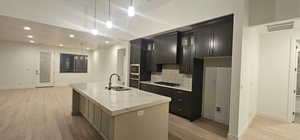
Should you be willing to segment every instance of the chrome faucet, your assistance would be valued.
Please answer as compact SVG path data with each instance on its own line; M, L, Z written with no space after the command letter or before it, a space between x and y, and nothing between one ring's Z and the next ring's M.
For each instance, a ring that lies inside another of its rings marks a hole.
M115 73L113 74L111 74L109 80L108 90L111 90L112 81L111 83L112 78L114 75L118 77L118 81L121 81L121 79L120 75L119 75Z

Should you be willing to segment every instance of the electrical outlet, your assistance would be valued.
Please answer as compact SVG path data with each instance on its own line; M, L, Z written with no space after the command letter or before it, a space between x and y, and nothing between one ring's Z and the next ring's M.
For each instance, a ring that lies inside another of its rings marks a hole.
M221 112L221 107L216 107L216 111L219 112Z
M139 111L137 112L137 116L143 116L144 114L144 110Z

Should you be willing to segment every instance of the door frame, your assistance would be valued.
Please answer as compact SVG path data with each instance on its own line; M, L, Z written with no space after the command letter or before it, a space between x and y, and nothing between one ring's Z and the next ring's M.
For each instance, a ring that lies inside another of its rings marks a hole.
M35 85L37 88L46 87L54 86L54 71L55 73L54 69L55 65L54 64L54 50L53 50L49 48L39 48L36 56L36 69L35 74L36 76ZM51 66L50 71L50 82L48 83L40 83L40 53L43 52L47 52L51 53L51 58L50 62Z
M294 93L294 89L296 92L297 88L297 83L298 59L298 53L300 50L300 44L296 41L299 40L300 40L300 37L293 37L291 40L290 53L290 57L289 74L289 78L288 101L288 109L287 113L288 121L289 123L293 123L295 118L295 114L292 113L295 112L296 112L296 93ZM298 44L298 49L297 47ZM296 67L296 72L295 70Z

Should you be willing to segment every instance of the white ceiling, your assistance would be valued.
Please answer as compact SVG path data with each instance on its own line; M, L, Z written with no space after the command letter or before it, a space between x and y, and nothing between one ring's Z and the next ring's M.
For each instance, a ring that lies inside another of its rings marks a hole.
M111 12L113 24L114 25L112 29L107 29L104 24L108 17L108 0L97 0L97 28L102 36L121 41L126 41L141 37L147 36L174 29L180 27L186 26L208 20L230 14L239 12L240 8L239 0L229 0L225 3L220 3L220 0L150 0L134 0L134 5L137 13L135 17L127 17L127 9L129 4L129 0L111 0L112 6ZM28 0L24 1L16 0L4 0L0 2L0 15L8 16L56 26L73 30L77 30L83 32L90 32L90 30L94 28L94 0Z
M114 44L119 43L119 40L115 40L107 37L90 35L90 33L77 31L72 30L58 27L45 24L37 23L25 20L13 18L12 17L0 16L0 40L12 41L29 43L30 40L34 40L36 44L40 44L50 46L59 46L59 44L63 44L65 48L77 48L84 49L88 48L93 49L100 47L110 46ZM23 30L24 26L32 27L30 31ZM35 37L32 39L27 38L27 35L31 35ZM70 33L71 34L75 35L74 39L69 37ZM105 41L109 41L110 43L106 45Z

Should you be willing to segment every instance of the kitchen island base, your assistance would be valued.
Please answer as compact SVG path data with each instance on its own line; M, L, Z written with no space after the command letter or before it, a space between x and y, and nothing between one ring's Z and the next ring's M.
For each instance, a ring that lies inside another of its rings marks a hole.
M114 116L109 114L101 105L90 98L73 90L73 105L72 116L81 115L89 121L89 122L105 140L168 140L168 119L169 103L164 103L141 109L120 114Z

